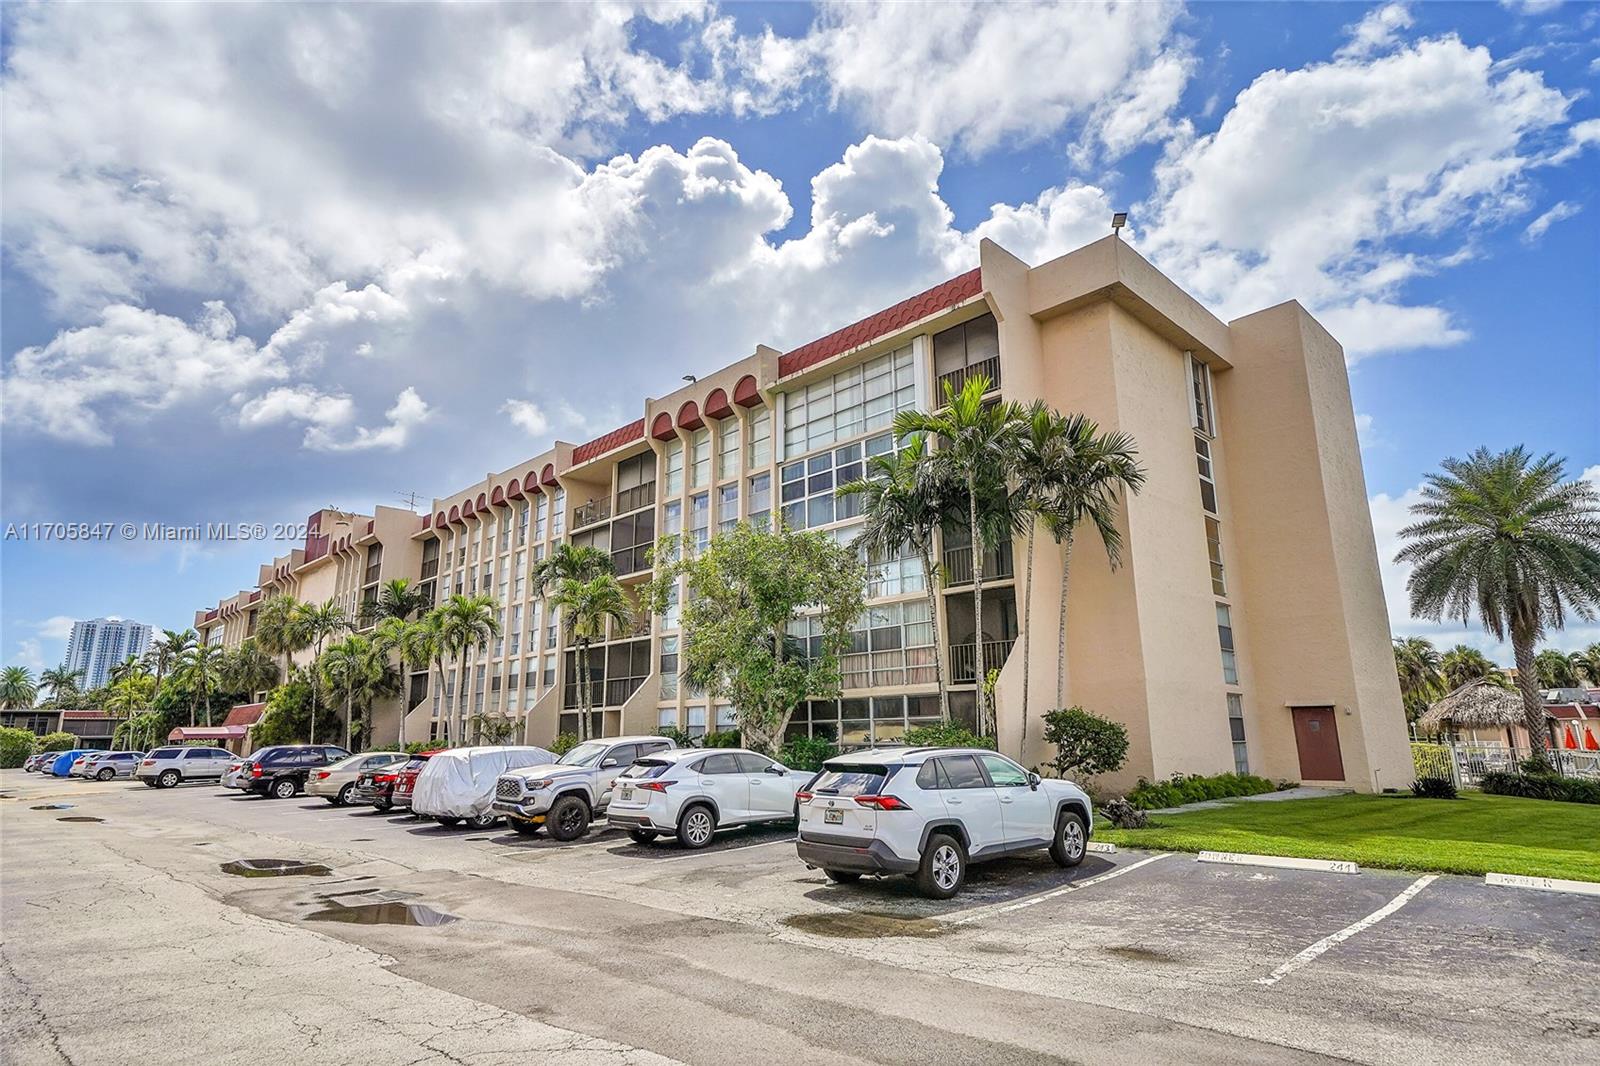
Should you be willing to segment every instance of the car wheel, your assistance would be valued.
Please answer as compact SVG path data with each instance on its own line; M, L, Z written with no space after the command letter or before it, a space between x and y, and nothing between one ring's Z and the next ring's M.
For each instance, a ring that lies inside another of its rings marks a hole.
M690 849L698 849L706 847L712 840L716 825L716 820L710 808L702 804L695 804L687 809L680 818L676 835L683 847Z
M170 788L174 787L179 783L180 775L178 771L169 769L162 772L157 779L160 787L165 788Z
M351 795L354 789L354 784L350 783L342 787L339 791L336 796L330 799L334 806L343 806L349 803Z
M1086 833L1082 818L1075 813L1066 812L1059 817L1054 838L1049 851L1050 856L1059 867L1073 867L1081 864L1086 852Z
M499 821L500 816L491 811L486 811L465 820L469 829L482 830L490 828Z
M839 884L849 884L857 882L862 876L860 872L829 869L824 869L824 873L830 881Z
M508 819L509 823L515 832L523 836L531 837L537 835L541 827L537 824L532 822L519 819Z
M372 806L381 813L385 813L391 810L393 807L392 801L385 799L378 799L373 802Z
M106 768L97 772L96 779L103 782L111 780L115 775L115 769L111 768Z
M645 829L634 829L629 831L630 838L637 844L649 844L657 840L658 834L655 830Z
M964 882L967 860L959 841L945 834L935 834L929 839L915 878L918 890L925 897L944 900L952 898L958 893Z
M157 782L151 779L145 778L141 779L141 781L146 787L153 788L157 787Z
M588 832L590 819L588 806L582 799L573 795L567 795L558 798L547 815L546 826L550 836L553 840L565 842L580 838Z
M435 819L438 824L446 828L454 828L460 823L461 819L456 817L442 816Z
M292 798L298 790L296 781L291 778L281 778L271 784L270 793L274 798L283 799Z

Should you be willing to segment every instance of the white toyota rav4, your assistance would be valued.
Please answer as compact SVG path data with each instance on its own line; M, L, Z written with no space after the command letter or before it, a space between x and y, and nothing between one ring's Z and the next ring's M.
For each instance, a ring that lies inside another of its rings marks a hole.
M905 874L914 877L920 891L931 898L950 899L962 888L968 864L1032 849L1047 849L1057 865L1072 867L1082 862L1092 827L1091 802L1083 790L1065 780L1042 779L1005 757L983 749L931 748L888 748L849 754L828 761L808 789L797 794L800 814L797 854L810 868L821 868L832 881L848 884L864 874Z
M795 793L810 775L791 770L769 758L744 749L676 749L642 757L616 779L614 794L606 814L610 826L627 830L636 843L648 843L663 834L675 834L684 848L699 849L711 843L715 831L733 826L790 820L796 815Z

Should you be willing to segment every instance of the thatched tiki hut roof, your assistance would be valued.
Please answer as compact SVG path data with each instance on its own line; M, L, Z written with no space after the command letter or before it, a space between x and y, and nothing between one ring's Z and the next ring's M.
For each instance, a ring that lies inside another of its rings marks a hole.
M1432 704L1417 720L1417 727L1424 732L1436 733L1448 728L1462 729L1503 727L1524 724L1525 719L1521 695L1517 690L1504 688L1485 678L1479 678L1462 685Z

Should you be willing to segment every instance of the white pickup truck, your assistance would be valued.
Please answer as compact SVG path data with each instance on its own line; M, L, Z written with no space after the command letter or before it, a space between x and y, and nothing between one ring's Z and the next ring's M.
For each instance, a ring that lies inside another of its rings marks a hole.
M585 836L592 821L603 816L612 796L614 780L638 758L677 747L673 740L658 736L630 736L587 741L568 751L555 763L529 766L506 773L497 778L492 810L504 816L517 832L531 836L544 826L553 840L568 841Z

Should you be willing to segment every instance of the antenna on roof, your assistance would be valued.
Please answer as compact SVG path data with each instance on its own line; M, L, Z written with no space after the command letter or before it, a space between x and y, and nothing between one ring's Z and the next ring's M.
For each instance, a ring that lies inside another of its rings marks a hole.
M415 511L420 498L419 494L413 491L397 491L393 494L405 503L408 510Z
M1113 212L1111 224L1113 236L1120 237L1120 230L1127 224L1128 213L1125 211Z

